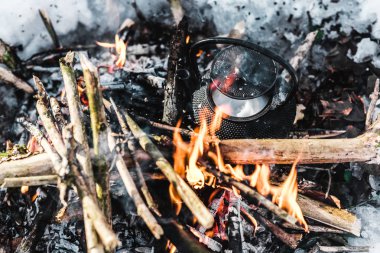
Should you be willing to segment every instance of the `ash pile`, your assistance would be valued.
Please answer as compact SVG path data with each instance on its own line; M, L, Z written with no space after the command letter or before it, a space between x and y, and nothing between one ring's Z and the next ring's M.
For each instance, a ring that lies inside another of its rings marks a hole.
M192 16L186 16L187 5L172 0L169 5L170 22L151 21L134 1L135 20L127 18L107 41L93 41L87 44L65 44L57 34L48 13L40 9L39 14L53 45L50 49L37 52L26 60L19 59L20 49L0 39L0 91L3 95L0 131L0 142L3 151L0 164L0 232L1 252L320 252L376 252L379 178L378 136L379 132L378 107L379 85L376 50L371 31L353 30L348 34L341 26L330 26L332 20L324 20L319 26L295 26L273 45L282 46L277 50L269 50L251 38L252 33L244 21L236 22L226 34L217 34L219 25L210 20L194 28ZM372 54L365 56L364 48L372 49ZM287 22L298 22L288 15Z

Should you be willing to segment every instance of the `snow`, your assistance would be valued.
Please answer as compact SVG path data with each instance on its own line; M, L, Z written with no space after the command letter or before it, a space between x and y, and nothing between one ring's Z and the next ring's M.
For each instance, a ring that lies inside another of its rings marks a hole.
M340 24L339 33L350 34L353 29L361 33L371 33L371 40L380 39L380 22L376 22L380 14L380 0L342 0L338 1L324 0L314 0L310 1L298 0L269 0L265 1L231 0L216 1L212 0L190 0L182 2L187 14L191 17L191 26L203 26L207 20L213 20L217 30L218 34L227 34L240 20L245 22L247 35L251 40L274 49L283 49L283 53L291 52L288 47L295 48L309 30L310 26L320 26L327 36L333 38L337 37L336 24ZM131 4L132 0L127 1L119 0L68 0L64 1L42 0L15 0L2 3L0 7L0 23L5 25L0 31L0 38L13 45L21 45L25 48L21 53L21 57L26 58L43 49L51 47L52 43L38 14L38 9L43 9L47 11L51 18L59 36L68 43L72 42L74 38L80 41L93 42L106 32L113 33L126 17L136 19L136 13ZM167 0L137 1L138 7L149 20L159 20L163 22L171 22L170 11ZM380 57L373 57L373 63L380 63ZM371 24L373 29L368 29Z
M356 246L370 246L370 253L376 253L380 252L380 242L379 238L380 232L380 227L377 221L380 216L380 209L374 207L370 205L365 205L363 206L357 207L354 211L358 216L361 220L362 225L361 238L348 238L349 245Z
M370 61L376 66L374 67L380 68L380 64L378 65L376 64L380 63L378 60L377 56L379 51L379 46L376 42L372 41L368 38L364 38L358 43L357 47L357 51L353 56L351 51L349 49L348 56L356 62L359 63Z

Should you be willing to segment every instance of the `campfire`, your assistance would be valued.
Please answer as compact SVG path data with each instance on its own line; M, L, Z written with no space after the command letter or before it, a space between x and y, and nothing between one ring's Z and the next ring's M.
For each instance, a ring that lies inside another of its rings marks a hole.
M341 25L299 26L286 32L280 37L292 43L276 43L270 46L253 37L247 20L236 23L226 35L219 32L217 20L198 23L186 4L176 1L168 1L168 21L151 18L134 0L131 6L136 16L126 18L117 29L68 44L65 36L57 31L48 11L42 10L38 12L53 48L36 50L29 58L21 57L23 50L0 39L0 91L6 99L4 109L9 111L0 127L3 151L0 163L0 190L1 252L287 252L376 252L368 220L360 214L377 207L380 122L378 118L379 70L376 66L376 53L370 54L371 62L356 62L363 47L377 42L366 33L354 30L351 35L344 33ZM286 20L290 24L301 22L291 14ZM324 34L328 29L338 29L340 35ZM245 7L239 6L237 13L245 13ZM1 88L6 86L8 97ZM282 28L272 34L283 33ZM286 25L278 22L273 27Z

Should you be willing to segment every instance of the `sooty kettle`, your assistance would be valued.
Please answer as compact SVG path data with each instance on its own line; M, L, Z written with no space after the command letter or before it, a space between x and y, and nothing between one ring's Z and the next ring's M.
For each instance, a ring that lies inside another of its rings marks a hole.
M201 115L210 123L217 108L222 111L222 121L220 127L216 134L220 139L261 138L285 138L292 127L296 112L295 89L298 83L298 79L295 71L290 64L281 57L269 50L247 41L229 38L216 37L199 41L191 46L189 59L192 72L199 84L192 97L192 107L195 121L199 124ZM204 54L203 60L210 55L216 55L212 60L208 60L207 67L201 70L202 65L198 62L203 59L198 56L207 49L219 51L212 54ZM223 49L218 49L217 45L223 45Z

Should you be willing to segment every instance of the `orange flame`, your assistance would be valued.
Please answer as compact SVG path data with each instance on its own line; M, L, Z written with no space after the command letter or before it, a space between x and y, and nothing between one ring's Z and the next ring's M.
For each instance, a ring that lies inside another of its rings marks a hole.
M296 200L297 200L298 188L297 180L296 161L292 167L290 172L287 178L282 185L278 188L274 188L273 194L273 201L281 208L285 210L292 216L296 218L303 227L304 227L305 231L308 231L308 226L303 216L301 209Z
M298 191L297 179L296 162L293 165L289 175L281 186L273 186L270 182L270 168L268 164L257 164L254 172L249 175L244 174L244 167L240 165L233 166L229 164L225 164L219 145L219 140L216 135L222 123L223 114L221 109L215 108L214 112L210 112L206 109L200 113L200 127L194 130L195 134L191 138L188 144L182 138L179 131L181 122L179 121L174 132L173 141L176 148L173 155L174 161L174 169L181 177L185 177L191 186L197 189L204 187L205 182L213 181L215 185L215 179L198 160L207 154L207 157L211 159L217 167L223 173L228 174L236 180L241 181L247 180L251 187L255 187L259 193L265 196L272 196L273 202L286 211L292 216L296 218L306 231L308 231L308 226L303 216L301 209L296 200ZM223 88L229 88L232 83L235 79L235 74L232 73L225 81ZM174 193L173 189L169 189L174 203L178 200ZM215 115L211 121L207 121L206 115L210 113ZM232 189L235 194L239 195L238 190L233 187ZM212 145L207 144L212 142ZM252 223L256 226L253 220ZM206 185L212 185L211 183Z
M115 43L96 42L96 44L102 47L109 48L115 48L116 52L118 57L115 63L115 64L118 68L122 68L125 64L126 60L126 51L128 43L129 42L124 42L123 39L120 38L118 34L116 34L115 37Z

